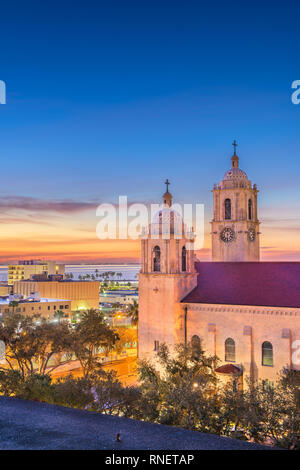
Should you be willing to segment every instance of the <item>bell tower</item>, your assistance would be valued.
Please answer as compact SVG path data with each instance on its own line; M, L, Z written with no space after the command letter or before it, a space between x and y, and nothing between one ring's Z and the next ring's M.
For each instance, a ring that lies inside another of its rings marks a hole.
M176 322L176 304L197 285L197 275L194 265L194 252L192 248L194 240L192 231L186 232L181 215L172 206L172 196L168 189L170 182L166 180L166 191L163 195L163 203L147 229L142 233L141 248L141 270L139 276L139 358L145 359L153 357L161 344L165 343L172 348L176 342L176 333L178 329Z
M259 245L259 223L257 209L257 198L258 190L255 184L253 186L245 172L239 168L239 158L236 152L237 142L233 141L234 153L231 159L231 168L225 174L221 182L213 187L213 218L211 222L212 232L212 261L259 261L260 256Z

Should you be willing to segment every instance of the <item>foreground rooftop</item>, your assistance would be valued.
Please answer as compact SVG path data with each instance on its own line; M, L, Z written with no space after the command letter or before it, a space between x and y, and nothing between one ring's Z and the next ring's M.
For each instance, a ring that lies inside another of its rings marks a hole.
M193 450L197 449L204 450L250 450L265 449L265 447L237 440L156 424L142 422L125 418L121 418L69 408L5 397L0 397L0 450L30 449L43 450L68 449L66 450L81 449L134 450L138 449L147 450ZM121 443L116 442L116 434L121 433Z

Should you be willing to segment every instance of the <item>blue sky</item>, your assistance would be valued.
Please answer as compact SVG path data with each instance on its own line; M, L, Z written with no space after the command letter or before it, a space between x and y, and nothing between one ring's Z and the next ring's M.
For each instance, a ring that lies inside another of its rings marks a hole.
M20 229L22 217L34 219L36 215L28 198L49 203L60 201L85 202L117 201L118 194L126 194L130 200L156 202L161 194L166 176L171 180L171 189L177 202L201 202L205 204L207 222L211 215L211 187L219 181L229 166L233 139L238 139L240 165L260 188L261 219L267 224L265 246L276 252L289 250L291 259L298 259L297 237L299 233L300 107L291 103L291 83L300 77L300 6L293 2L248 1L244 2L156 1L124 1L96 2L88 1L11 2L1 6L1 28L0 79L7 83L7 105L0 105L0 150L1 154L0 219L6 226L5 238L9 236L9 220L18 218ZM23 198L28 207L17 214L5 205L6 198ZM91 212L86 224L93 231L97 222ZM283 244L284 230L293 234L293 240ZM53 218L53 212L43 208L43 217ZM83 218L80 207L71 220Z

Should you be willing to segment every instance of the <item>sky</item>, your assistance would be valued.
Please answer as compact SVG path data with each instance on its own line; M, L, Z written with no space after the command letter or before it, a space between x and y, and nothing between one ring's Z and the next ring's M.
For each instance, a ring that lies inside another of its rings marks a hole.
M181 203L203 203L205 208L205 234L204 247L199 254L200 259L210 259L210 220L212 216L212 188L229 168L233 139L237 140L241 167L259 188L259 217L261 221L261 253L264 260L300 260L300 105L291 103L292 82L300 79L300 6L296 2L244 1L217 1L213 2L164 0L122 1L41 1L2 2L0 24L0 79L6 83L6 105L0 105L0 148L1 168L0 201L0 263L4 264L23 258L54 259L70 263L91 262L136 262L140 256L140 243L132 240L99 240L96 236L96 207L103 203L117 203L120 195L126 195L130 202L159 202L164 189L164 180L169 177L174 201Z

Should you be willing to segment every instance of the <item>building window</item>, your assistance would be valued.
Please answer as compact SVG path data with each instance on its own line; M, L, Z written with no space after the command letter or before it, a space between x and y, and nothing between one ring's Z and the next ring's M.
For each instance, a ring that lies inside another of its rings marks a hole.
M251 199L249 199L248 202L248 219L251 220L252 220L253 214L253 204Z
M231 200L227 198L225 201L225 218L226 220L230 220L231 218Z
M159 351L159 342L160 341L156 340L154 342L154 351L157 352Z
M62 305L61 304L59 308L61 309L60 310L64 309L64 306Z
M182 250L182 271L185 272L186 272L187 268L187 252L185 247L183 247Z
M65 305L65 309L68 309L70 307L67 305Z
M161 253L160 248L159 246L155 246L153 252L153 271L156 272L160 272L161 268L160 261L161 263Z
M225 342L225 361L228 362L235 362L235 341L231 338L227 338Z
M271 343L266 341L262 345L262 365L267 366L273 366L273 347Z

